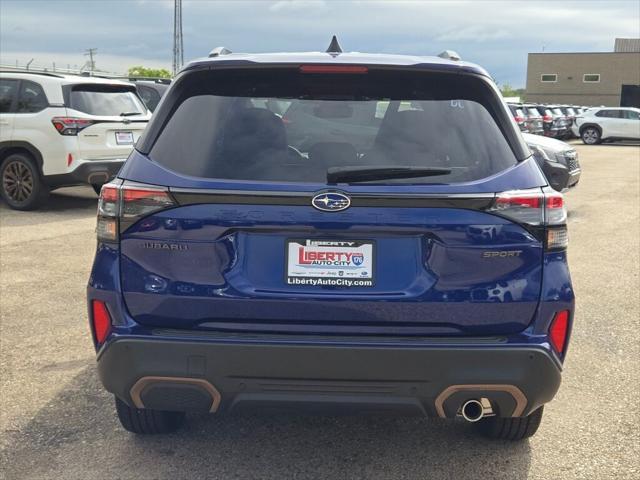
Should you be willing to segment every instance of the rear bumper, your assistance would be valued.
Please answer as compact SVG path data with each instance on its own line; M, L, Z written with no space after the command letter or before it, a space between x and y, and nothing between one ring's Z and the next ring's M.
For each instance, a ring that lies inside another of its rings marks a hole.
M75 169L67 173L63 174L50 175L44 176L44 180L47 185L54 188L68 186L87 184L95 184L100 185L106 183L115 177L125 162L125 159L118 159L119 160L84 161L78 165Z
M133 407L167 410L221 411L243 409L247 407L308 408L315 411L329 409L384 412L390 411L452 418L467 399L487 397L497 414L505 417L526 415L552 399L560 385L560 365L547 344L513 346L497 338L468 340L463 339L342 341L312 341L302 338L245 338L237 336L219 336L163 339L150 336L116 336L101 348L98 355L99 376L106 389Z

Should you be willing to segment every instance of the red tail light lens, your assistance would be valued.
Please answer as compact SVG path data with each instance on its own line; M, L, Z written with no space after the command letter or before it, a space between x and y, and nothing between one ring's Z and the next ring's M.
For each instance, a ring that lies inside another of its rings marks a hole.
M61 135L70 136L76 136L80 131L89 126L93 124L94 122L90 120L72 117L55 117L51 120L54 127Z
M100 241L115 242L119 239L119 229L128 227L140 219L157 211L176 205L166 188L142 185L120 185L113 183L102 186L98 207L97 236Z
M547 250L556 250L565 249L568 245L568 239L566 225L567 218L563 195L555 191L544 191L537 189L532 190L510 191L498 194L493 205L489 211L511 219L519 223L534 226L546 226L545 246Z
M173 200L166 189L158 188L141 188L124 186L121 188L122 198L122 205L121 216L130 218L133 217L140 217L148 215L156 211L170 207L174 205Z
M525 121L524 117L519 116L515 116L514 118L517 123L523 123Z
M498 195L493 206L490 210L494 212L507 217L521 223L525 223L531 225L539 225L543 224L544 220L543 204L544 198L542 191L538 190L536 191L516 191L504 192Z
M551 122L553 119L551 115L545 115L542 117L544 122Z
M104 343L111 330L111 319L105 303L99 300L92 300L92 320L95 339L98 344Z
M356 65L302 65L299 69L300 73L311 74L368 74L368 67Z
M568 333L569 323L569 311L565 310L556 313L549 329L549 336L551 344L558 354L563 354L565 350Z

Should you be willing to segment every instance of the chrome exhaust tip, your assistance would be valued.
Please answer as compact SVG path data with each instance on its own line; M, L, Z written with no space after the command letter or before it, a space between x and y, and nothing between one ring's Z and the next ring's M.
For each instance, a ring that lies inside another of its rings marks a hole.
M472 399L465 402L461 408L461 415L467 422L477 422L487 416L493 416L493 411L491 403L488 399L484 397L480 399Z

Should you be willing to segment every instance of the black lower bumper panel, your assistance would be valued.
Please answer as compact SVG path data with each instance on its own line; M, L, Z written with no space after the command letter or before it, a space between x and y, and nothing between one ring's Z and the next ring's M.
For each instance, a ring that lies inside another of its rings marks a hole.
M163 340L120 337L102 348L98 357L99 376L105 388L133 407L167 410L223 411L250 408L301 408L315 410L389 411L454 418L465 401L482 397L489 399L498 415L506 417L527 415L553 398L560 385L560 369L550 353L541 347L479 346L464 347L413 343L409 346L387 345L335 345L296 343L228 342L206 342L186 340Z

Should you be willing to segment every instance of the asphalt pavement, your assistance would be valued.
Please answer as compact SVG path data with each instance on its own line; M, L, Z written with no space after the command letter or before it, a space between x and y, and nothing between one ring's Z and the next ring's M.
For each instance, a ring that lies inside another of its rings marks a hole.
M537 436L520 443L491 442L475 435L473 428L464 422L417 418L384 418L367 416L255 415L189 416L186 426L172 436L138 437L123 430L117 421L112 398L99 385L86 317L85 288L93 257L96 196L90 188L63 189L52 194L47 208L36 212L13 212L0 203L0 479L230 479L234 478L395 479L640 479L640 324L639 265L640 243L640 147L636 145L604 145L590 147L576 144L583 169L581 181L566 197L569 208L570 241L569 256L577 301L576 321L559 395L547 407Z

